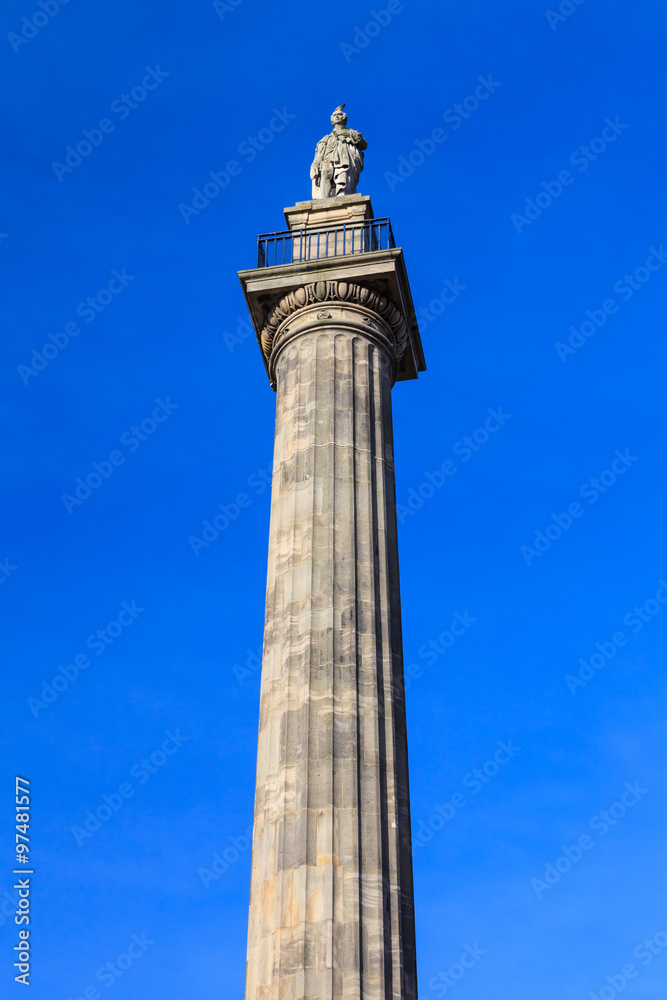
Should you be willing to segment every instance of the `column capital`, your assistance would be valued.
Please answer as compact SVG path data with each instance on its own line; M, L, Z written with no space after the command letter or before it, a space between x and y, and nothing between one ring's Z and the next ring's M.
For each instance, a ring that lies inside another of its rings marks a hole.
M397 381L415 379L426 367L402 250L398 248L342 254L333 257L303 260L238 272L271 386L276 390L269 364L271 351L278 328L287 317L298 309L313 303L339 300L358 304L376 313L391 330L398 359Z
M303 318L304 322L298 324L304 330L315 330L320 322L333 319L348 325L351 318L355 317L357 324L372 340L383 326L386 333L387 346L393 355L395 362L399 362L406 349L408 338L408 330L404 317L387 297L363 285L342 281L320 280L299 287L282 297L269 315L262 331L260 343L263 355L268 364L272 385L275 381L275 356L288 334L295 332L290 317L298 321ZM330 306L352 306L346 310L339 308L329 311ZM373 317L383 322L375 324Z

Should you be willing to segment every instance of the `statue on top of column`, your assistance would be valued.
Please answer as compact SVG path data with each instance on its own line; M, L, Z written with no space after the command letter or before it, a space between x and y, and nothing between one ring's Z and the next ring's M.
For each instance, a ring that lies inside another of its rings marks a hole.
M312 199L323 199L356 193L356 189L359 177L364 165L364 151L368 146L361 132L347 128L347 116L344 111L345 104L341 104L331 115L333 130L317 143L314 160L310 170L310 176L312 180Z

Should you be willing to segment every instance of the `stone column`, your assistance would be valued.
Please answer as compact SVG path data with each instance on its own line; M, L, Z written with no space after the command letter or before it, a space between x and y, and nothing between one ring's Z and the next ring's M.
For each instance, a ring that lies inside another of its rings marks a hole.
M277 401L247 962L246 1000L417 1000L407 749L403 675L391 402L391 391L410 336L403 312L388 298L364 283L320 278L283 294L265 318L260 337Z

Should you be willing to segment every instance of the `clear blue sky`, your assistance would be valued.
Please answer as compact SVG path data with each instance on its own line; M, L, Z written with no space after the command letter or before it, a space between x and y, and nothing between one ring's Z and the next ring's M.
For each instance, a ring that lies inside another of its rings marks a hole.
M6 618L0 893L0 994L22 995L11 966L17 929L10 920L14 774L32 779L34 1000L113 995L116 1000L242 998L250 861L243 837L252 817L259 683L253 655L262 638L269 504L262 474L271 461L275 402L255 342L245 336L245 306L235 271L254 266L255 234L285 228L281 208L310 196L309 163L334 107L342 102L369 143L361 186L404 248L429 371L394 390L400 533L406 667L414 674L408 693L420 996L464 1000L608 1000L627 977L627 1000L658 1000L667 988L664 764L667 613L665 530L665 5L595 0L560 5L571 14L546 18L546 0L391 3L321 5L242 0L215 9L211 2L67 3L8 0L2 14L4 141L0 257L4 274L2 359L5 481L0 598ZM195 554L189 538L242 492L248 503L217 539ZM195 214L185 209L214 172L225 187ZM99 829L82 835L88 811L104 816ZM479 957L457 982L466 945ZM93 490L74 489L96 470Z

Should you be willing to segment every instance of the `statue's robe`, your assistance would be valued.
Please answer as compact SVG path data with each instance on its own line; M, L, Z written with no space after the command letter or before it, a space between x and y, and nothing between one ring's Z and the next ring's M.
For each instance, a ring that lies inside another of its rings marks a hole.
M361 134L353 130L342 127L334 127L333 131L324 137L317 143L314 160L310 172L313 183L312 198L319 199L355 193L359 177L364 165L363 149L368 145ZM355 145L341 140L348 136L355 140Z

